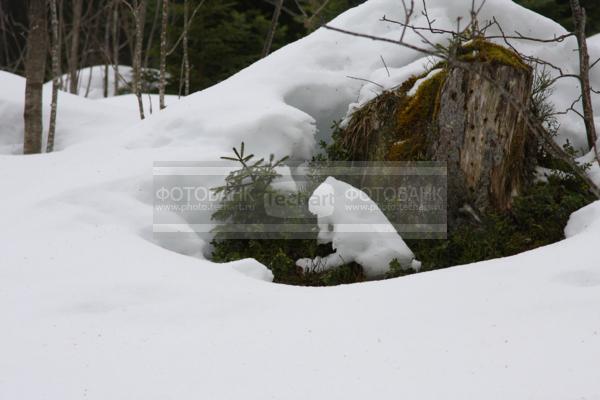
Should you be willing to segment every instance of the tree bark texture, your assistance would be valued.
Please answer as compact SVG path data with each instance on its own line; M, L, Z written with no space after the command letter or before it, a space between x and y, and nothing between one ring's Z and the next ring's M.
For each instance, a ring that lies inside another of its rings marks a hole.
M160 48L160 59L159 82L159 108L164 110L165 106L166 69L167 45L167 34L168 16L169 0L162 0L162 21L161 25Z
M25 71L26 81L24 115L24 154L29 154L40 153L42 149L42 139L43 125L42 120L43 102L42 90L45 76L45 72L47 52L47 17L46 0L30 0L28 12L29 18L29 31L27 41L27 50L25 62Z
M58 93L60 86L60 44L58 28L57 0L50 0L51 21L52 41L51 55L52 65L52 89L51 112L48 133L46 152L52 152L54 148L55 135L56 131Z
M69 92L76 95L78 92L78 74L79 54L81 25L82 11L83 5L82 0L73 0L73 17L72 32L69 62Z
M503 65L493 65L489 63L473 63L474 71L468 71L458 68L451 69L442 88L437 119L438 140L433 142L430 152L433 160L448 162L448 210L456 210L467 204L479 211L488 209L505 210L510 208L512 197L520 192L523 184L523 172L526 160L526 145L528 133L522 112L511 106L493 84L481 76L490 76L522 104L529 104L532 86L532 72Z
M597 134L594 121L594 116L591 95L591 87L589 78L590 62L587 46L587 40L585 32L586 26L586 15L585 10L580 5L579 0L570 0L570 2L578 45L579 60L580 70L579 75L581 86L583 112L584 120L589 148L593 150L596 158L600 163L600 155L597 148Z
M133 85L135 94L138 102L138 106L141 120L145 119L143 102L142 97L142 86L141 88L142 78L141 74L142 72L142 59L143 37L144 24L146 7L146 0L136 0L134 10L135 37L133 67L134 80Z

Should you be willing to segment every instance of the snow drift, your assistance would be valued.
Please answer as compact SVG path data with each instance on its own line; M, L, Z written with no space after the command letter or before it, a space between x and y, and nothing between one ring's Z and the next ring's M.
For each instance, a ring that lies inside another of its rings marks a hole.
M354 261L362 266L366 277L371 278L381 277L389 271L390 263L396 260L403 269L413 269L418 271L420 264L386 217L376 204L366 193L332 177L328 177L314 192L309 201L309 211L317 216L319 229L318 239L319 243L327 244L331 243L335 252L323 258L297 260L297 265L306 270L314 268L320 271L328 270Z
M263 282L270 278L262 266L250 259L219 266L201 258L207 243L192 237L168 243L157 241L152 234L152 162L158 160L215 160L245 139L251 152L303 159L311 156L317 139L328 137L330 122L343 118L351 105L373 88L345 76L363 77L387 86L388 79L380 57L385 59L395 83L425 60L416 52L380 43L321 30L278 51L222 83L191 96L140 123L133 111L61 93L57 137L59 153L31 156L0 155L0 355L0 397L13 399L52 398L68 399L195 398L228 399L298 398L461 399L553 399L600 398L600 312L600 265L597 248L600 231L598 202L574 214L567 240L517 256L393 280L325 289L289 287ZM402 12L397 0L371 0L335 19L331 25L397 39L397 25L378 22L383 15L398 19ZM505 0L488 0L482 18L496 16L507 30L544 38L565 32L559 25ZM14 76L1 73L0 134L3 151L17 153L23 93ZM572 40L550 45L514 42L523 52L545 57L573 72L577 62ZM454 26L457 16L466 15L470 0L430 0L428 9L441 26ZM585 134L578 120L565 116L559 138L583 146ZM560 109L577 97L575 83L564 80L552 96ZM590 48L599 56L598 38L592 38ZM600 71L597 67L593 79L599 87Z

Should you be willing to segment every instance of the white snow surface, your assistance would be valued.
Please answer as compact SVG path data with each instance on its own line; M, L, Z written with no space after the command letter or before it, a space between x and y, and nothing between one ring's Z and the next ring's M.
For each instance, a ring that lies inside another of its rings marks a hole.
M104 91L105 69L105 65L95 65L78 70L78 86L77 95L92 99L97 99L104 98ZM118 83L119 89L126 87L128 83L132 81L133 75L133 70L131 66L119 65L117 69ZM115 78L115 68L109 67L108 72L108 97L115 96L114 86ZM60 79L61 85L61 89L65 91L69 91L70 83L70 74L63 74ZM45 86L53 84L49 82Z
M390 268L390 264L393 260L397 260L402 268L418 270L420 266L413 253L395 230L387 218L372 199L364 192L344 182L329 176L313 193L309 201L309 211L317 216L319 229L318 239L319 243L327 244L331 243L335 252L323 258L309 259L305 258L297 261L297 265L305 270L316 269L320 271L328 270L352 262L356 262L362 266L366 277L371 278L382 277Z
M411 50L322 30L278 51L218 85L192 95L141 122L131 109L60 93L56 153L17 157L22 135L23 78L0 72L0 152L0 205L0 399L275 399L367 398L390 399L600 399L600 264L597 247L600 237L600 202L594 203L572 215L565 241L512 257L391 280L330 288L304 288L272 284L265 267L250 259L219 266L203 259L206 243L192 237L167 243L152 236L152 163L158 160L215 160L245 139L249 150L261 156L271 153L303 160L311 155L317 138L326 138L331 122L344 117L351 105L369 91L368 84L345 76L363 77L387 86L388 78L380 57L384 57L394 84L424 59ZM371 0L337 18L332 25L397 39L400 27L378 21L383 16L401 18L398 0ZM496 16L507 30L543 37L565 32L558 24L505 0L488 0L483 17ZM545 57L571 71L577 66L572 39L559 44L514 43L524 52ZM430 0L429 10L440 26L453 27L459 14L466 17L471 0ZM572 116L564 118L559 140L570 139L577 147L585 144L584 126ZM563 80L552 97L559 106L571 104L577 89L572 81ZM600 55L600 44L597 36L589 41L592 57ZM600 87L600 68L594 69L593 82Z
M137 97L133 94L125 94L116 96L104 98L100 98L94 101L122 108L126 108L134 113L139 113L139 109ZM159 95L155 94L142 94L142 101L145 114L150 116L159 111ZM177 95L165 95L165 104L167 107L180 99Z

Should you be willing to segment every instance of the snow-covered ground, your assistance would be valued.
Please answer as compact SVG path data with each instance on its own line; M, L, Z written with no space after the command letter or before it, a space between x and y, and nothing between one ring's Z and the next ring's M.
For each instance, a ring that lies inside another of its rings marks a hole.
M57 153L17 157L22 133L23 78L0 74L0 153L0 192L0 399L248 399L367 398L390 399L600 399L600 262L596 245L600 242L600 201L572 215L565 241L513 257L385 281L329 288L303 288L271 284L265 268L251 259L220 266L204 260L205 243L189 235L168 243L152 234L152 165L155 160L216 160L244 140L252 153L309 158L319 137L327 137L330 122L343 118L351 104L364 97L370 87L345 76L366 78L385 85L388 78L380 57L384 57L394 80L407 74L419 59L418 53L388 45L321 30L280 50L220 84L176 102L140 123L136 108L60 93ZM399 18L402 10L397 0L371 0L336 19L332 25L397 39L399 27L378 21L383 16ZM483 17L497 16L506 30L544 37L565 32L556 24L505 0L488 0ZM524 52L543 56L571 70L576 66L572 40L550 46L516 43ZM430 0L429 10L439 25L454 26L457 15L466 15L471 0ZM583 146L585 138L581 123L568 116L558 139ZM577 88L565 80L552 97L559 107L570 104ZM590 39L590 51L600 56L600 36ZM600 87L600 68L595 69L593 79Z
M104 86L106 70L104 65L96 65L89 67L83 68L78 71L77 88L77 95L91 99L97 99L104 98ZM119 90L126 87L132 81L133 71L132 67L123 65L119 65L117 69L110 67L108 68L107 91L109 97L115 96L114 83L115 85L115 72L117 76ZM70 78L69 74L65 74L60 77L61 89L65 91L69 91L70 85ZM51 86L51 83L46 84Z

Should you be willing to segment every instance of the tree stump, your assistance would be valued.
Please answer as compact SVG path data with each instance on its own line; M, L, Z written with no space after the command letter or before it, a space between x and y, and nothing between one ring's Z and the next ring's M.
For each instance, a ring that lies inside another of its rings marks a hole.
M480 211L492 209L502 211L510 208L512 197L520 192L523 184L526 161L527 132L523 112L529 112L528 106L523 110L517 110L506 99L507 93L521 104L528 105L532 88L532 74L530 70L506 65L497 65L487 62L472 63L473 71L456 68L450 70L447 78L441 90L437 120L438 140L432 142L430 152L432 160L447 161L448 171L448 207L450 211L460 209L465 203ZM484 76L492 78L493 82L488 81Z
M448 162L448 215L450 223L461 216L467 205L477 213L509 210L514 196L522 192L535 150L535 141L526 129L525 117L529 111L533 77L532 71L517 54L501 46L480 40L475 40L461 48L460 60L469 64L469 68L454 68L442 63L419 76L414 76L395 89L383 93L355 112L343 130L335 134L334 150L347 156L352 160L381 161L435 161ZM525 108L517 110L507 99L507 95Z

